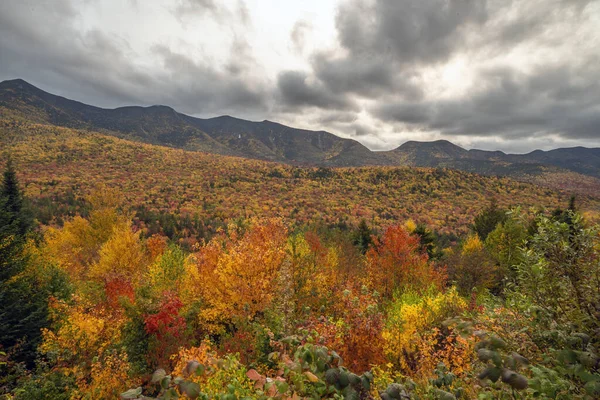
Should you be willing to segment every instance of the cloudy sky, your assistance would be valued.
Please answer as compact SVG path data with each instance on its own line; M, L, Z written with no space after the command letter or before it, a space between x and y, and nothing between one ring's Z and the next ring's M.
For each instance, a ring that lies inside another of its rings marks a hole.
M44 90L101 107L164 104L188 114L206 118L226 114L254 120L270 119L300 128L324 129L344 137L352 137L372 149L392 149L407 140L448 139L467 148L498 149L513 152L579 145L600 147L600 0L77 0L0 0L0 80L22 78Z

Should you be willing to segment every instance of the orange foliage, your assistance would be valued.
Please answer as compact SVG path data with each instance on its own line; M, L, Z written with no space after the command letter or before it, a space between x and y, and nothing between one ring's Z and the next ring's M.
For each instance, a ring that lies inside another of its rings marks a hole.
M356 291L345 290L339 300L339 304L336 308L339 318L327 318L323 316L319 318L314 318L308 323L308 327L318 333L322 344L335 351L341 356L345 364L353 371L360 373L367 371L374 365L380 364L385 361L382 336L383 322L383 314L379 309L377 299L364 288Z
M434 286L441 289L445 282L445 272L437 269L429 263L427 255L419 251L419 238L411 234L403 227L399 225L387 227L381 239L375 239L373 246L367 251L367 267L369 282L375 290L379 292L387 299L391 298L396 290L404 291L410 289L419 291Z
M166 249L167 245L167 237L160 235L156 234L147 239L146 243L151 259L154 259L160 255L162 255Z
M203 296L208 306L199 317L209 324L225 322L235 317L251 319L269 306L278 292L276 284L279 271L285 256L285 245L287 237L286 229L281 220L274 219L261 223L253 221L252 225L242 236L232 227L228 238L223 236L214 239L200 250L198 261L199 276L202 282Z

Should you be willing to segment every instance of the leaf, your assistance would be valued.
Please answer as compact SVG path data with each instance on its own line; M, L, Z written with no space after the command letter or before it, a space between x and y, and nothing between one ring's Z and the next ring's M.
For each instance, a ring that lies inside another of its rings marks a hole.
M275 381L275 386L277 387L277 391L281 394L284 394L289 388L289 384L286 382L279 381Z
M167 389L169 386L171 382L171 376L167 375L168 376L163 377L160 383L162 388L165 389Z
M254 369L250 369L246 374L249 379L254 381L258 381L263 379L263 376L260 374Z
M320 379L315 375L312 372L308 371L307 371L303 373L308 379L310 382L315 383L320 381Z
M123 393L121 393L120 398L124 400L129 399L138 399L142 392L142 387L139 387L135 389L131 389Z
M194 399L198 398L200 394L200 389L199 385L193 382L184 382L179 385L179 386L182 392L186 394L189 398Z
M155 371L152 376L151 382L154 383L160 382L166 375L166 371L163 369L159 369Z

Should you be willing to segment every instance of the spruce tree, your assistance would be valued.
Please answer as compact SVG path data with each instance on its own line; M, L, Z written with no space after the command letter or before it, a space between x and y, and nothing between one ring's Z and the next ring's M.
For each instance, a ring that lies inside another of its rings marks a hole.
M35 352L41 337L41 328L47 325L47 298L35 280L23 275L27 264L27 259L24 249L28 234L31 227L31 220L23 207L24 201L12 162L9 158L6 166L0 191L0 348L9 354L10 358L15 361L23 361L31 366L35 358Z
M492 199L489 206L478 215L475 217L472 229L479 237L483 242L487 237L496 227L500 223L504 222L507 218L506 211L499 208L495 199Z
M361 219L358 228L353 235L353 241L354 245L358 246L362 254L365 254L372 243L372 235L373 233L371 229L368 225L365 219Z

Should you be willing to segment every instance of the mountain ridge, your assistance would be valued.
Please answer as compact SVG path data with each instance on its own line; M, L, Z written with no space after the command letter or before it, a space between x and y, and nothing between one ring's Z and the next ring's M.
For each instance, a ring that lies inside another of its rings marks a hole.
M541 174L548 171L569 171L600 178L600 148L589 148L581 146L544 151L537 150L524 154L508 154L501 151L491 151L476 149L465 149L447 140L423 141L407 141L394 149L386 151L372 151L356 140L343 138L323 130L317 131L293 128L270 120L250 121L227 115L204 119L183 114L166 105L138 106L125 106L112 109L98 107L49 93L21 79L0 81L0 116L20 117L26 120L72 128L95 130L127 139L189 150L279 162L295 165L335 167L391 166L442 167L489 175L503 175L515 177L521 174Z

